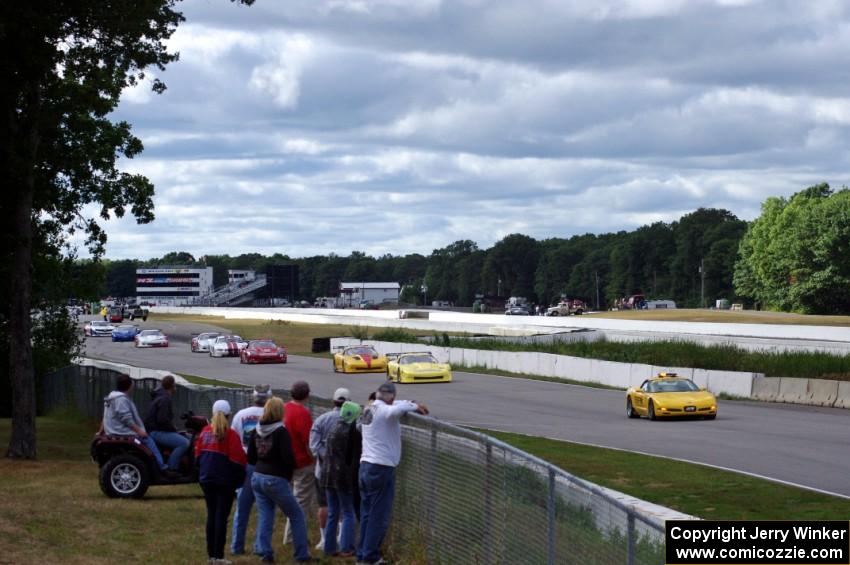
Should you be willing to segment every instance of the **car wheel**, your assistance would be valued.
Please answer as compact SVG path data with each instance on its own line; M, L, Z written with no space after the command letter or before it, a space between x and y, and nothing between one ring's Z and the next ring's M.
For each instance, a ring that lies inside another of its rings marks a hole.
M626 414L628 418L639 418L639 416L634 409L633 406L631 398L627 398L626 410Z
M556 318L559 314L555 311L554 311L549 315Z
M575 312L575 315L581 315L583 314L583 310L579 309Z
M652 400L650 400L648 407L648 418L653 421L657 419L656 416L655 411L654 404Z
M150 482L148 468L138 457L130 454L121 454L112 458L101 468L99 478L100 487L104 494L111 498L141 498L146 493Z
M245 364L246 362L245 357L241 355L240 356L240 362L241 364Z

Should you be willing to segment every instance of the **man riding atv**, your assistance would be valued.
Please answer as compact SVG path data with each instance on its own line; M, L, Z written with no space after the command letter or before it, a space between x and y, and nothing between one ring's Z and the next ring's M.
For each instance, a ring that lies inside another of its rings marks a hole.
M102 490L108 497L121 498L141 498L150 485L181 484L197 482L197 472L194 465L192 445L196 435L207 423L205 418L194 416L190 413L183 416L188 430L181 433L190 445L179 461L174 460L177 470L169 470L162 457L171 455L171 447L157 445L147 431L129 394L134 383L129 375L119 375L116 389L105 398L104 417L100 428L91 445L91 457L100 467L99 481Z

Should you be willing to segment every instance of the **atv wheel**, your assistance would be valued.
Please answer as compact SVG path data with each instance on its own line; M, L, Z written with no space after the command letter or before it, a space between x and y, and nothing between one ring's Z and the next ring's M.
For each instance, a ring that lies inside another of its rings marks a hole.
M120 454L110 459L100 470L99 482L102 491L110 498L142 498L147 491L150 482L148 468L138 457L128 454Z

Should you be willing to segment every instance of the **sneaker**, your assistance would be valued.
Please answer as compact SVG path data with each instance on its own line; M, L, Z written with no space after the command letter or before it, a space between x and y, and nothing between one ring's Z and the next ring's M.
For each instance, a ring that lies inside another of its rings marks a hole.
M179 472L166 468L161 471L162 474L165 478L170 479L176 479L181 477L181 474Z
M320 540L319 543L316 544L315 549L320 550L322 550L324 547L325 542L324 540Z

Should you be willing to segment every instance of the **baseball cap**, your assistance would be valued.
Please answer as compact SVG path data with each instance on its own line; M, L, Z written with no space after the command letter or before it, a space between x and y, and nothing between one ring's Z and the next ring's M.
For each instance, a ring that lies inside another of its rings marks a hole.
M219 399L213 405L213 415L218 412L222 412L226 415L230 415L231 409L229 402L227 400Z
M386 393L396 395L396 388L395 384L389 381L386 381L379 386L377 390L382 393Z
M356 420L359 416L361 412L361 408L359 404L351 401L347 401L340 407L340 419L346 423L346 424L350 424Z
M351 393L347 388L341 387L334 392L333 396L333 400L343 400L347 401L351 400Z
M255 400L262 399L267 399L272 395L270 385L266 384L259 384L254 386L253 392L253 396Z

